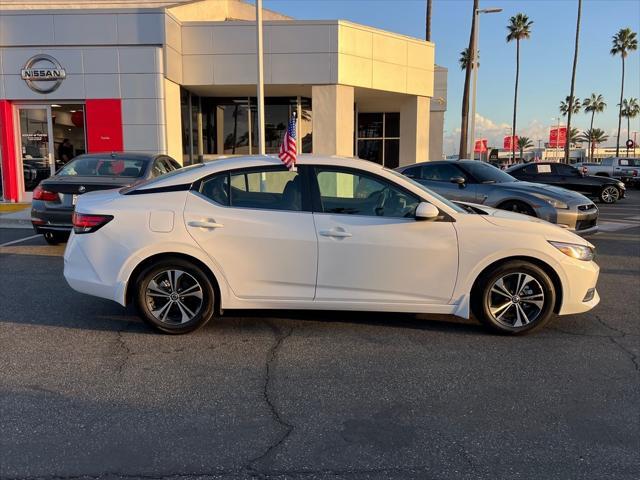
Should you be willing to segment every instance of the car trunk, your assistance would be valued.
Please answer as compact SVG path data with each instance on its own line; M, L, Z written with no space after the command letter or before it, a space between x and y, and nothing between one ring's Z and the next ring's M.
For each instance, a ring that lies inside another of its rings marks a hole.
M51 202L47 202L47 208L72 210L78 195L89 192L119 188L133 184L139 179L130 177L120 177L70 176L68 177L54 177L41 182L42 189L52 192L57 193L60 198L60 203Z

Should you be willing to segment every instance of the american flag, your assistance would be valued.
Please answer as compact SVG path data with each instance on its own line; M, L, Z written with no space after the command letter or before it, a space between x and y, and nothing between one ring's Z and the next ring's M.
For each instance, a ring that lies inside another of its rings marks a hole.
M280 148L279 155L278 155L282 162L291 170L295 168L295 166L297 155L296 130L296 117L294 113L290 120Z

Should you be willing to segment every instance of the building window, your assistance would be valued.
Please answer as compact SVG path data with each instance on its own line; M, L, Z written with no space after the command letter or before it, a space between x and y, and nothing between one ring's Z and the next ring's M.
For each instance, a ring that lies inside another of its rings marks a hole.
M181 95L184 164L186 165L219 155L245 155L258 153L258 139L256 97L199 97L182 88ZM270 97L265 99L265 132L266 142L265 149L267 154L278 153L290 118L295 111L298 118L298 148L303 153L312 153L312 116L311 99L306 97Z
M400 117L399 113L395 112L387 112L383 113L359 113L357 116L357 157L375 162L389 168L394 168L399 165Z

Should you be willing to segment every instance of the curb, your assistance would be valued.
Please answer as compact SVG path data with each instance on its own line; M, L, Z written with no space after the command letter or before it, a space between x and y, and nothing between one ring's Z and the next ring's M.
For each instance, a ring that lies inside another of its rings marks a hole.
M30 219L25 219L3 218L0 215L0 228L25 228L32 229L32 225Z

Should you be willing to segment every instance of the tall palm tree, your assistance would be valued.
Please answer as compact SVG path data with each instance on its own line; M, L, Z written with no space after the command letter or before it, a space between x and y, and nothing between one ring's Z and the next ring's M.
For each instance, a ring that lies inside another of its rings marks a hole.
M625 63L625 60L629 52L637 50L638 47L637 34L629 28L622 28L612 37L612 47L610 51L611 55L620 55L622 62L621 90L620 97L616 146L616 156L619 156L620 133L622 117L622 104L624 96Z
M581 140L589 142L590 146L590 157L592 161L593 159L594 151L596 146L608 140L608 136L606 135L604 131L598 128L592 128L582 133Z
M469 93L471 78L471 73L472 69L465 69L465 78L463 95L461 117L461 130L460 137L459 158L462 159L467 157L467 141L469 122ZM476 25L475 23L476 17L475 13L479 5L479 0L474 0L473 4L471 29L469 43L467 50L471 52L475 51L475 31Z
M572 144L581 143L582 141L581 135L579 130L577 128L573 127L569 130L569 133L567 137L567 141L566 143Z
M469 65L473 69L473 63L472 55L469 54L469 52L468 48L466 48L460 52L460 56L458 61L460 66L461 70L465 70ZM480 67L479 58L479 50L478 53L478 60L477 64L478 68Z
M574 97L567 96L564 101L561 101L559 109L563 116L567 116L572 113L575 114L579 113L582 107L579 99ZM569 129L569 125L567 125L567 129Z
M602 95L598 94L592 93L589 98L585 98L583 102L583 106L585 113L591 113L590 130L593 130L593 126L595 114L603 112L607 106ZM591 146L589 143L589 152L591 152ZM589 156L590 161L593 160Z
M512 129L512 134L514 138L517 134L516 123L519 75L520 63L520 40L529 39L531 34L531 27L534 22L529 20L528 16L522 13L519 13L511 17L507 28L509 32L506 38L507 43L516 40L516 73L514 93L514 103ZM515 162L515 142L512 141L512 162Z
M431 29L432 7L432 0L427 0L426 3L426 23L425 27L426 31L425 33L426 41L431 41Z
M626 117L627 121L627 134L629 140L630 138L630 119L634 118L640 114L640 105L637 98L623 99L622 116ZM627 145L626 150L626 156L629 157L629 148Z
M523 153L524 149L533 147L534 146L533 142L530 138L526 137L519 137L518 140L518 145L520 153L520 159L522 162L523 158Z
M572 69L572 74L570 92L568 99L567 118L567 130L571 132L571 123L572 113L578 113L579 110L574 112L573 105L574 100L580 102L574 97L575 81L577 64L581 18L582 0L578 0L578 6L576 26L574 50L574 55ZM565 163L569 163L570 147L569 142L565 142L564 159Z

